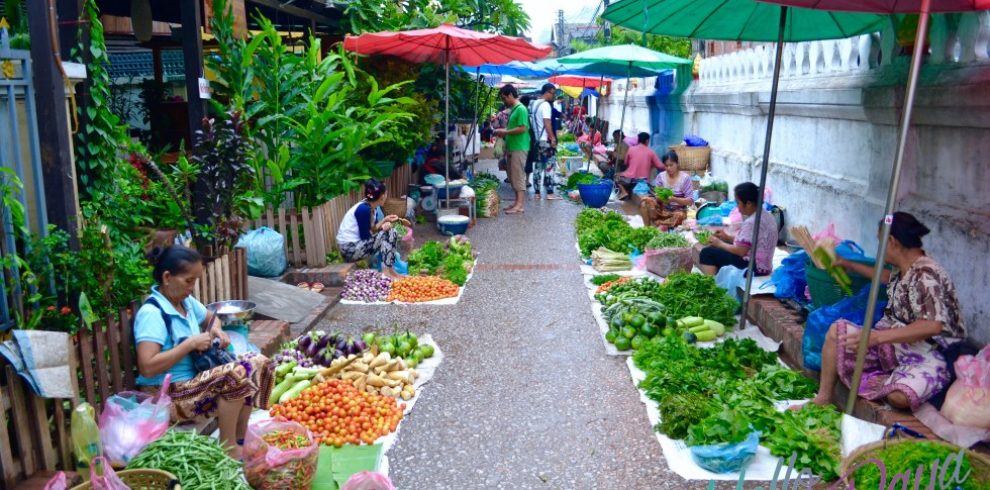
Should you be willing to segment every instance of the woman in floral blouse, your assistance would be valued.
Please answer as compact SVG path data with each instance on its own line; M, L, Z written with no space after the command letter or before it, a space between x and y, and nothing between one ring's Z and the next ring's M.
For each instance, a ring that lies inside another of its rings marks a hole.
M954 284L944 269L922 249L922 237L929 233L929 229L909 213L897 212L894 216L884 262L894 266L893 272L883 271L883 279L887 284L890 301L882 319L871 330L859 395L870 400L884 400L894 407L915 410L923 403L947 388L950 380L945 360L940 350L966 337L966 328L962 318ZM830 327L822 353L822 366L820 390L814 401L823 405L829 403L837 377L850 386L854 370L861 327L840 319ZM872 277L874 268L840 259L837 263L866 277Z

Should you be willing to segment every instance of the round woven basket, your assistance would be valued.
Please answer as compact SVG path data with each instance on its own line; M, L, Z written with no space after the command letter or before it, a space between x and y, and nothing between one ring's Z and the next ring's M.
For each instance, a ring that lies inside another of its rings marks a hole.
M117 477L125 484L133 490L169 490L176 487L179 482L175 475L161 470L149 469L134 469L120 471L116 473ZM72 490L93 490L92 482L88 481L72 488Z
M407 200L404 198L393 198L389 197L383 205L382 208L386 216L391 215L395 215L401 217L405 217L407 213Z
M855 450L841 462L839 475L846 475L858 462L871 457L874 452L894 445L920 442L931 443L950 449L954 452L958 452L961 448L950 443L938 440L903 438L897 439L886 439L861 446ZM981 488L990 488L990 460L986 456L966 448L964 453L971 466L972 473L967 480L977 482ZM888 479L895 473L911 470L912 476L917 468L888 468ZM927 466L926 473L931 469Z
M693 147L682 144L679 145L672 145L668 148L675 152L678 157L680 170L692 172L696 175L704 174L710 164L711 146Z

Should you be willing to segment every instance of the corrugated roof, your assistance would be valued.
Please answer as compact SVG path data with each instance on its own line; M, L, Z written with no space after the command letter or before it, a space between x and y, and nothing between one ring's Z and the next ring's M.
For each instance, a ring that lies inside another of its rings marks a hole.
M109 62L108 73L112 79L149 78L154 76L153 56L151 51L129 51L125 52L109 52ZM182 50L162 50L163 75L166 80L184 78L184 63Z

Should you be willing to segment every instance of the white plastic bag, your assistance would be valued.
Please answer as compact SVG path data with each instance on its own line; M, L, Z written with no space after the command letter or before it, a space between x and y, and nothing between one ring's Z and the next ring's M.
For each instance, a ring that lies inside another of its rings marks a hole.
M990 345L984 347L974 356L962 356L957 359L955 366L957 379L950 387L941 410L942 415L954 424L979 428L990 428Z
M279 233L269 227L261 227L246 233L241 237L236 246L246 249L248 271L250 275L265 277L277 277L287 268L287 259L285 249L285 238Z

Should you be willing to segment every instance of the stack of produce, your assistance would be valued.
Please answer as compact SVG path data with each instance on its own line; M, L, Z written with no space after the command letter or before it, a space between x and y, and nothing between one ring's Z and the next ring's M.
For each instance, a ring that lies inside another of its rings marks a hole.
M674 194L672 190L668 188L664 187L657 187L653 190L658 201L665 202L672 198Z
M494 217L499 215L501 203L498 191L500 184L498 178L491 174L485 173L478 173L471 185L476 194L476 212L479 217Z
M433 357L435 350L432 345L419 342L418 337L414 334L407 331L403 333L394 333L390 335L377 335L371 332L364 334L363 339L370 347L373 354L384 352L394 357L401 358L411 367L415 368L424 360Z
M683 332L684 339L689 343L714 341L718 337L724 336L726 332L726 327L722 324L716 321L702 318L703 317L685 317L675 321L677 330Z
M701 186L700 192L704 193L709 192L720 192L724 194L728 194L728 185L726 181L722 180L715 180Z
M252 490L243 477L241 464L229 456L218 440L188 431L173 430L168 431L160 438L148 445L134 458L128 464L127 469L155 469L168 472L176 476L185 490Z
M617 274L603 274L591 277L590 281L593 285L598 286L614 281L622 277Z
M660 335L667 326L667 320L664 314L664 307L656 302L640 298L632 298L619 301L602 312L609 324L609 329L605 336L606 340L620 350L638 349L646 342Z
M690 246L689 241L678 233L661 233L646 244L645 249L648 250L652 250L672 248L685 248Z
M453 282L435 276L411 276L394 281L387 301L397 301L407 303L426 302L455 297L459 294L459 287Z
M760 432L760 444L770 449L774 456L788 458L794 452L798 453L797 470L807 468L827 481L837 477L840 456L839 431L840 413L832 407L820 407L811 403L799 411L776 411L774 401L805 399L814 396L818 384L799 373L779 366L776 354L764 351L751 339L739 340L729 339L704 349L689 344L678 335L667 335L644 343L633 356L634 364L647 375L639 385L650 399L658 403L662 421L654 428L674 439L685 439L690 446L740 443L755 430Z
M294 422L269 420L251 424L248 428L243 448L244 472L248 482L254 490L309 489L315 477L319 453L319 445L315 442L307 429Z
M348 356L362 354L368 347L362 339L349 338L339 334L328 334L323 331L314 331L300 336L297 340L287 344L280 355L274 359L280 365L275 369L276 385L273 389L270 399L271 403L284 402L296 396L303 390L314 384L314 379L323 368L330 366L334 360Z
M576 221L576 229L578 244L582 257L589 257L593 251L603 247L615 252L628 254L634 251L644 251L648 243L663 232L653 227L633 228L622 215L613 211L587 208L579 212Z
M740 305L736 300L727 295L725 291L716 285L714 278L702 274L678 273L670 275L651 298L664 305L667 309L667 315L675 318L694 317L700 317L712 320L727 326L735 325L735 314Z
M439 276L459 286L463 286L466 281L470 271L473 267L475 260L470 242L463 236L458 235L451 238L445 245L435 241L428 241L409 255L409 268L410 274L428 276Z
M590 173L582 172L577 172L569 176L563 188L566 189L577 189L579 185L586 184L593 184L597 183L599 179Z
M592 267L599 272L622 271L630 270L632 267L632 262L628 255L620 253L602 247L592 252Z
M620 285L631 281L633 279L626 277L619 277L615 279L604 283L599 286L596 290L596 294L601 294L610 290L612 287Z
M707 230L702 230L694 233L695 238L697 242L703 244L707 244L709 239L712 235L712 232Z
M393 358L386 352L380 352L376 355L367 351L363 356L359 357L354 355L336 360L331 367L325 370L320 374L323 379L340 379L350 381L357 390L373 394L391 397L400 397L404 400L410 400L415 394L414 383L419 376L417 372L409 367L401 358Z
M601 303L606 309L611 306L625 299L647 299L655 301L654 297L658 296L661 288L661 283L649 278L641 277L612 287L607 291L596 295L595 299Z
M280 417L300 423L313 433L317 442L321 444L341 447L345 444L372 444L379 438L395 431L403 416L405 405L399 405L394 398L370 393L356 389L351 381L332 379L306 389L297 397L285 403L277 404L271 408L271 417ZM188 488L184 479L183 486Z
M369 269L363 269L354 271L347 275L341 295L343 299L348 300L366 302L372 303L382 301L388 296L391 280L375 270Z

